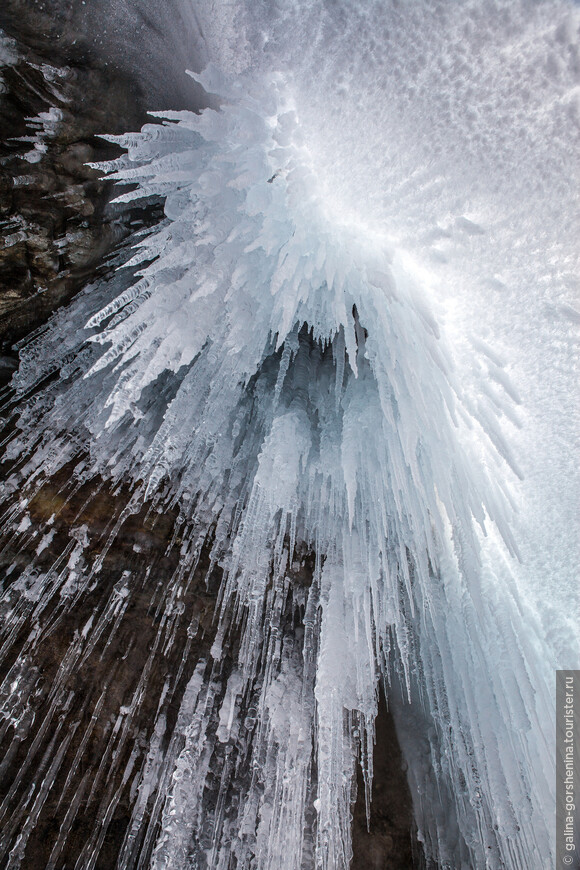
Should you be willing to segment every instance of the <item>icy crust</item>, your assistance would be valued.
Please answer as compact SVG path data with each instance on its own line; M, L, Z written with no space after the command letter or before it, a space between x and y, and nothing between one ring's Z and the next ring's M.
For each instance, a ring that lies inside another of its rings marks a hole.
M377 695L381 676L398 719L415 801L419 832L428 856L448 868L540 867L551 861L552 753L547 673L552 661L509 568L516 549L510 530L509 456L496 419L463 402L446 343L400 251L392 250L378 230L328 207L288 83L282 76L228 80L210 66L197 80L222 103L219 111L166 113L139 133L118 138L128 154L107 169L117 181L138 185L119 199L164 196L167 221L139 242L132 262L109 283L89 288L23 352L14 386L21 399L18 431L5 448L5 457L20 462L6 486L12 493L76 459L79 479L98 474L135 482L135 503L147 497L159 505L179 504L189 529L182 559L191 561L211 532L215 535L213 558L223 569L219 620L210 660L198 665L155 857L155 868L229 867L232 853L240 868L347 870L351 856L350 819L358 754L369 795ZM294 580L304 550L316 554L312 584L304 588ZM511 388L496 365L501 407L509 407ZM222 666L233 642L239 651L231 673Z

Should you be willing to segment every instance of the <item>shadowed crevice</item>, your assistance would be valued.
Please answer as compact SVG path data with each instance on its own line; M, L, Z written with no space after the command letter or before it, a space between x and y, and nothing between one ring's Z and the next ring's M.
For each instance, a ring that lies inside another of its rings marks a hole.
M370 814L370 825L367 831L364 784L360 766L358 770L357 798L353 813L353 857L350 870L423 870L425 865L421 844L417 841L414 826L413 808L403 760L392 715L387 709L383 693L381 692L377 717L375 721L376 737L374 752L374 773Z

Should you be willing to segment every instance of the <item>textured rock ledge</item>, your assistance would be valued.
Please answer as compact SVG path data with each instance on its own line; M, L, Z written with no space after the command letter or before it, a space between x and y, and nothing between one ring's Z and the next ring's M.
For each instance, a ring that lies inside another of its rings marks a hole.
M42 324L56 308L67 301L104 266L106 257L132 230L159 219L160 208L122 210L110 205L112 185L86 164L116 156L117 150L97 134L137 128L145 121L138 89L128 77L92 62L80 62L75 66L55 66L26 45L6 40L11 50L7 59L13 61L2 68L3 91L0 95L0 125L5 132L0 147L0 337L5 353L11 344Z

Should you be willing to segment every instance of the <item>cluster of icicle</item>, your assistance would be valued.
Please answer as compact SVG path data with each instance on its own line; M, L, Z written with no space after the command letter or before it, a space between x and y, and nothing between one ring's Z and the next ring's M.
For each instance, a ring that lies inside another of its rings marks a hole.
M14 386L20 399L18 428L5 448L5 458L19 462L6 486L13 491L73 462L80 479L96 475L134 483L134 501L178 506L189 529L181 558L194 564L205 541L212 539L212 562L224 570L211 657L199 662L184 698L181 742L152 865L156 868L259 868L263 870L347 870L352 853L350 827L358 757L370 797L375 717L380 681L396 714L421 838L427 857L449 868L546 867L551 853L549 818L551 755L536 717L543 701L534 688L538 639L518 630L519 605L510 588L510 500L496 479L462 447L461 428L481 425L466 412L438 326L400 259L377 231L327 209L289 88L282 77L229 81L211 66L198 79L209 94L218 95L219 109L164 113L140 132L116 139L128 153L103 169L131 188L119 200L164 196L166 221L138 242L134 258L111 280L88 288L25 349ZM305 580L304 560L313 553L313 575Z

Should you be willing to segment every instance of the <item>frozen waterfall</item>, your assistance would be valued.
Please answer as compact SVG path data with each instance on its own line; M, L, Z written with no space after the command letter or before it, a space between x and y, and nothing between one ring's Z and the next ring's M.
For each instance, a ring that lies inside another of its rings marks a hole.
M31 527L30 506L53 478L63 493L29 564L13 564L1 599L6 644L33 619L1 699L15 729L24 727L19 669L43 633L56 630L66 611L98 585L105 554L130 516L174 516L178 559L169 587L159 591L159 652L175 642L180 601L196 570L218 580L210 647L192 662L200 614L190 616L181 667L191 664L170 744L162 750L166 716L160 701L136 791L136 803L117 867L220 870L347 870L352 856L351 817L359 763L370 802L376 717L381 690L394 716L407 769L419 839L430 867L452 870L533 870L551 866L554 850L554 668L578 666L577 594L569 530L578 478L568 459L579 421L572 354L577 333L577 139L580 111L579 7L567 2L325 3L201 3L195 17L210 62L190 79L209 108L156 112L140 132L114 137L124 154L97 167L119 184L118 203L164 201L165 220L135 237L109 277L92 283L23 347L7 400L3 534L25 543ZM127 495L106 527L104 552L90 553L88 528L73 518L56 562L44 559L55 521L74 494L105 486ZM119 575L106 612L76 629L70 669L120 620L133 593L128 571ZM21 866L26 829L6 866ZM81 864L91 868L98 835Z

